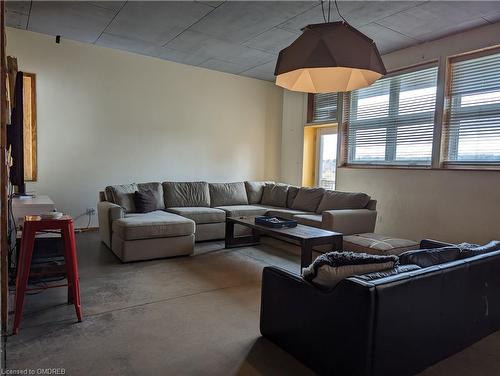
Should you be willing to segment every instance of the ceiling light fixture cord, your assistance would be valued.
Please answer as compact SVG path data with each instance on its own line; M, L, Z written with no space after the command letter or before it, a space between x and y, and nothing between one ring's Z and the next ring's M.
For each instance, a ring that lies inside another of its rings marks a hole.
M336 9L339 16L346 24L348 24L347 20L342 16L339 10L339 9L338 5L337 0L334 0L335 2Z
M327 22L325 14L323 0L320 0L322 13L325 24Z

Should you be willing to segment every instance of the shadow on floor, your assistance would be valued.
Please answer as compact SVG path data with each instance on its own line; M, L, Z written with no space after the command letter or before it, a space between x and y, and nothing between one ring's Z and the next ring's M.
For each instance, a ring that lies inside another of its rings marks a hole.
M270 341L263 337L258 337L251 346L249 351L244 361L241 365L237 373L239 375L246 375L251 373L266 376L273 376L277 374L278 369L280 374L291 376L314 375L314 373L296 360L290 355L274 344Z

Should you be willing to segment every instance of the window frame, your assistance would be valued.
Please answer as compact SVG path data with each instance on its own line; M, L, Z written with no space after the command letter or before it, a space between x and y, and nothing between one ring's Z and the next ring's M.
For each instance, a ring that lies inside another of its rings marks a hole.
M389 78L430 68L437 68L437 84L433 126L433 138L430 164L397 162L391 163L392 162L377 163L376 161L363 163L349 163L349 151L348 147L349 141L349 126L347 116L350 110L350 103L352 92L348 92L340 94L341 100L341 110L337 112L340 120L339 124L339 140L341 144L341 154L338 158L338 167L357 168L371 168L394 169L421 169L428 170L433 168L433 162L436 145L436 119L439 112L440 102L439 83L441 67L438 59L433 59L421 63L391 70L382 78ZM397 143L392 144L386 144L386 154L395 155L396 151ZM394 101L398 101L399 95L398 91L398 95L389 97L389 117L391 113L390 108ZM392 131L397 130L397 126L394 126Z
M441 138L443 141L441 144L441 157L439 163L439 168L450 170L492 170L496 171L500 170L500 161L468 162L452 161L446 160L443 158L449 154L449 143L447 137L450 123L451 107L450 101L452 100L451 96L452 90L452 64L459 62L465 61L496 54L500 54L500 45L494 46L450 56L446 57L446 68L445 87L443 107L443 112L442 131Z
M337 100L336 115L334 119L329 119L321 121L314 121L314 101L315 93L308 93L307 98L307 111L306 122L305 126L315 125L319 125L338 124L339 122L341 109L340 108L342 102L338 99L341 97L341 93L335 93L337 96Z

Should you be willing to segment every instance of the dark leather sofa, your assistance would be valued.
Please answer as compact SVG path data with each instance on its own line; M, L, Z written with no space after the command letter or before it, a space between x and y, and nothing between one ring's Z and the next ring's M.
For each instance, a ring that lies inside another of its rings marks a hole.
M346 278L330 291L324 291L305 281L299 276L275 267L266 267L263 272L260 328L262 335L274 342L317 373L325 375L388 376L413 375L467 347L484 337L500 329L500 250L369 281L357 277ZM423 241L420 248L440 247L448 244Z

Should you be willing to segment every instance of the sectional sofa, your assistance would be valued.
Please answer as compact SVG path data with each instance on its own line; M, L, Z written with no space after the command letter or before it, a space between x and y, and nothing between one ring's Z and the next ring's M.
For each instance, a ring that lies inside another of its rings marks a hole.
M376 220L376 201L363 193L357 193L330 191L319 188L298 187L267 181L251 181L228 183L185 182L155 182L108 186L100 195L98 206L99 227L101 240L124 262L192 254L195 241L223 239L225 235L225 217L241 216L270 215L293 219L305 225L341 232L346 235L373 232ZM135 201L136 192L149 191L154 198L154 210L144 213L139 213L136 208ZM246 228L235 229L236 233L243 234Z

